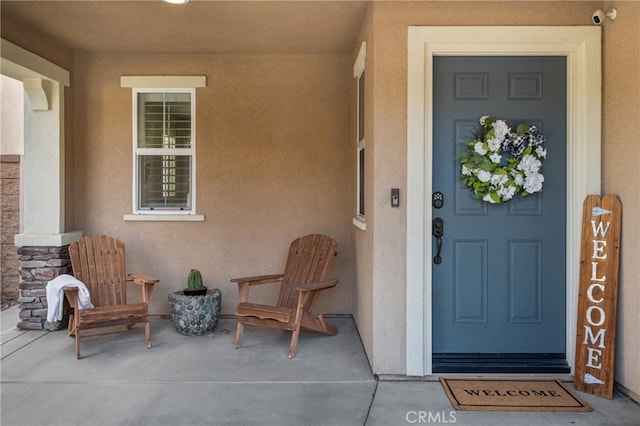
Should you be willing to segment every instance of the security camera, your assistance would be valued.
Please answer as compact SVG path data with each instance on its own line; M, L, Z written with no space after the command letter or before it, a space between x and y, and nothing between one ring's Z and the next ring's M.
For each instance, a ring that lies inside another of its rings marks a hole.
M592 18L592 20L595 25L601 25L605 18L605 15L603 11L601 10L597 10L593 13Z
M611 20L615 20L615 19L617 15L617 11L615 8L610 10L605 14L602 10L597 10L593 13L592 18L592 22L596 25L601 25L607 17L611 19Z

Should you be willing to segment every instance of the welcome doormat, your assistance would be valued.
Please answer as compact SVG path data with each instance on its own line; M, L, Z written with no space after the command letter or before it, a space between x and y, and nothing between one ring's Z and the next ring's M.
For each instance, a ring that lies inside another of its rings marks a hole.
M551 411L555 412L564 411L572 412L585 411L592 411L591 407L582 401L558 380L525 380L515 379L511 380L491 379L440 378L440 380L449 399L456 410L471 411Z

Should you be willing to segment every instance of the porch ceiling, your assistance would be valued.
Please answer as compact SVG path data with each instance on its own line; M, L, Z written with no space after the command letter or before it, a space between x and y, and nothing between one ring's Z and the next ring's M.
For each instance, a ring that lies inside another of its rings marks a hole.
M75 51L110 53L185 54L324 54L352 52L362 20L369 4L369 0L332 1L253 1L235 0L219 1L191 0L187 5L172 5L159 0L131 1L21 1L1 0L0 13L19 18L44 34L62 42Z

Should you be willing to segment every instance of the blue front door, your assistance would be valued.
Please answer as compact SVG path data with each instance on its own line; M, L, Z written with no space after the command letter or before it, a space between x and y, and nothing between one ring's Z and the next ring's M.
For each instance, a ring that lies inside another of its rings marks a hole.
M442 193L443 205L432 210L433 217L443 220L440 262L432 264L433 294L433 359L462 356L482 358L494 354L522 357L551 353L564 359L566 319L565 303L566 174L566 59L562 57L435 57L434 63L433 191ZM470 189L461 184L459 157L480 126L478 120L484 114L510 122L534 124L546 138L547 157L543 162L544 190L526 197L518 197L498 205L477 200ZM439 247L433 238L434 255Z

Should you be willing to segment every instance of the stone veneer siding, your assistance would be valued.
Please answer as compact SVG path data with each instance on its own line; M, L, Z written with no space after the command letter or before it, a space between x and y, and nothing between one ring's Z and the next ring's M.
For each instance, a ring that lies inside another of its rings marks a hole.
M72 269L67 246L59 247L26 247L19 247L17 251L20 264L20 273L21 281L19 285L21 295L19 299L20 307L18 328L35 330L63 328L64 324L60 323L48 324L46 320L47 314L46 283L52 279L62 274L72 274Z
M13 237L20 232L20 155L0 155L0 161L0 251L1 261L0 276L1 298L3 302L18 299L19 293L19 263Z

